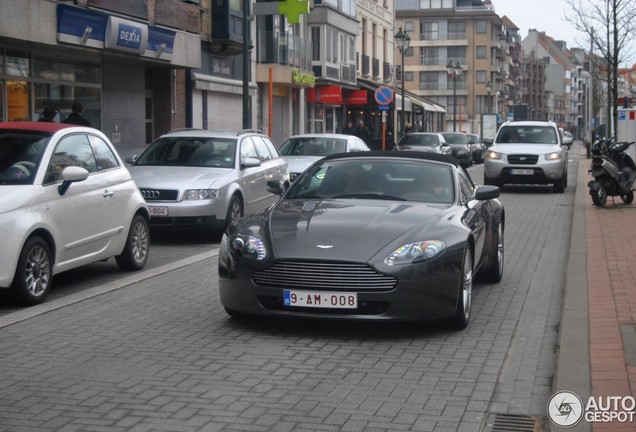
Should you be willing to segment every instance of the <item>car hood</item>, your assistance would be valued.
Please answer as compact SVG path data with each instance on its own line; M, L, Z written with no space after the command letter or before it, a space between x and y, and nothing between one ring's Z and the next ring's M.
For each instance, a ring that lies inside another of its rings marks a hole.
M0 186L0 214L6 213L30 205L33 199L33 186L29 185L28 186L22 185L20 186Z
M271 211L271 236L278 259L293 259L293 258L367 261L388 245L401 237L407 242L425 240L419 237L421 232L434 233L435 227L448 206L438 206L421 203L410 203L375 200L282 200Z
M290 173L301 173L307 169L311 165L315 162L323 158L325 156L283 156L283 159L288 163L288 169Z
M220 168L171 166L131 166L129 170L136 184L140 188L183 189L209 188L220 187L226 183L221 180L229 175L233 170Z
M489 148L489 150L506 154L544 154L562 151L562 149L559 145L551 144L533 144L515 143L513 144L495 144Z
M412 145L403 145L398 149L402 150L417 151L431 153L439 153L439 151L437 147L431 147Z

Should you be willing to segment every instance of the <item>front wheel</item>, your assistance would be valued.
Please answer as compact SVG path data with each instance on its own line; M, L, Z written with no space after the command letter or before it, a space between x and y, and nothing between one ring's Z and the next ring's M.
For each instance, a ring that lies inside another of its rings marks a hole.
M620 197L624 203L629 204L631 204L633 201L634 197L634 193L631 189L629 192L625 194L620 196Z
M120 268L125 271L134 271L142 269L147 262L149 250L149 228L146 219L140 215L136 215L133 219L125 246L121 254L115 257L117 263Z
M594 205L601 207L605 206L605 205L607 198L607 193L604 187L603 186L599 186L599 188L593 191L591 191L591 195L592 199Z
M494 243L495 243L495 250L493 251L494 259L489 267L483 270L483 279L489 282L496 283L500 282L503 276L504 258L504 224L500 217L497 221L496 236Z
M234 221L240 219L243 215L243 207L241 201L238 196L234 195L231 199L228 207L225 228L229 225Z
M473 274L473 257L471 249L468 246L465 252L463 261L457 305L455 315L451 320L451 326L456 329L465 329L468 325L471 316L472 300Z
M564 172L561 178L554 183L553 187L553 191L556 193L563 193L565 190L567 186L567 172Z
M52 285L52 273L53 261L51 251L48 245L41 237L36 236L28 239L25 244L20 254L14 280L11 287L12 293L17 301L25 305L33 305L41 303L45 298L49 291Z

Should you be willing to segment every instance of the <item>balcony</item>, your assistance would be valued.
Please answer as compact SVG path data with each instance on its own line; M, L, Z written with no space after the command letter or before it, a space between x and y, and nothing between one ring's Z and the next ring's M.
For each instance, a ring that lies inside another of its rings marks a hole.
M370 77L370 71L371 73L370 66L370 57L367 55L363 54L362 56L361 54L361 72L362 76L366 77Z
M292 36L269 31L258 32L257 45L257 62L267 64L275 64L286 65L298 68L305 71L310 71L312 62L312 46L310 41L296 36Z
M392 79L391 66L391 64L387 62L383 62L383 80L385 83L389 83Z
M380 78L380 63L379 59L373 57L372 62L372 76L374 80L379 80Z

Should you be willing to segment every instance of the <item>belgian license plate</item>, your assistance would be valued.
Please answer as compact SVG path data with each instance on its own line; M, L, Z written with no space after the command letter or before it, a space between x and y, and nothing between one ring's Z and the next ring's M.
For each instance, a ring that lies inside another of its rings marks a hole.
M358 305L357 300L357 293L347 292L317 292L311 291L283 290L283 302L284 306L324 308L356 309Z
M512 175L532 175L534 174L534 170L532 169L512 169L511 172Z
M168 207L149 207L150 216L152 217L159 216L168 216Z

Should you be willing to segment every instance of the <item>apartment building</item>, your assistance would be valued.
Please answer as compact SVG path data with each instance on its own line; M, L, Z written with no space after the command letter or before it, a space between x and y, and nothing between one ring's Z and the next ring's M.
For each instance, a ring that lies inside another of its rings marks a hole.
M533 50L524 56L523 66L522 103L528 107L528 118L532 120L544 120L548 119L547 104L548 101L545 89L545 74L546 62L541 58L537 58L536 53Z
M411 36L411 50L405 60L406 88L416 94L446 107L447 112L444 130L456 130L479 134L481 130L481 115L495 112L498 106L504 106L507 83L504 76L507 46L501 18L497 15L491 1L485 0L396 0L396 25L405 28ZM452 74L446 69L450 65L455 70L460 74Z

